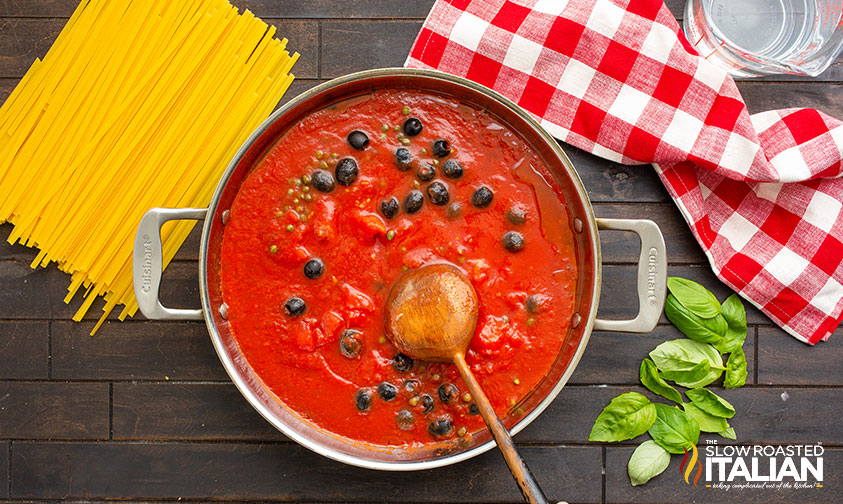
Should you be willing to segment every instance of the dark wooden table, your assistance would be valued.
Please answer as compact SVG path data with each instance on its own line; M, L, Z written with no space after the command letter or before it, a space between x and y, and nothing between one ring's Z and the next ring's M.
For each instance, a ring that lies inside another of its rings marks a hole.
M98 308L82 324L68 321L75 308L62 303L69 278L54 268L29 269L34 251L9 244L0 245L0 476L0 499L8 502L125 499L149 501L290 501L517 502L520 497L498 453L492 452L455 466L416 473L383 473L345 466L312 453L283 437L258 416L230 383L211 346L204 323L153 323L141 319L107 323L95 337L88 336ZM755 308L748 307L749 333L745 348L750 367L745 389L717 390L739 410L732 422L741 444L824 443L824 489L725 492L688 486L679 478L680 457L674 457L667 472L643 487L631 488L625 467L635 443L604 445L585 442L594 419L610 398L625 391L644 391L637 381L639 361L659 342L681 336L666 320L649 336L595 333L572 379L546 413L515 438L550 498L579 502L839 502L843 476L843 330L811 349L782 332ZM302 56L294 70L297 78L285 100L325 80L365 68L401 66L432 0L233 0L277 26ZM628 167L605 161L573 148L566 148L586 185L598 216L651 218L661 226L667 242L671 274L699 280L723 299L729 291L715 279L686 225L650 166ZM0 0L0 102L6 97L35 58L44 54L76 5L76 0ZM739 84L752 112L791 106L811 106L843 118L843 61L815 80L783 76ZM603 235L605 281L600 313L605 317L631 315L637 305L633 286L638 244L631 234L613 233ZM165 303L198 307L197 269L198 235L195 231L165 275ZM680 17L684 1L670 0L671 9ZM0 239L9 235L10 225L2 225Z

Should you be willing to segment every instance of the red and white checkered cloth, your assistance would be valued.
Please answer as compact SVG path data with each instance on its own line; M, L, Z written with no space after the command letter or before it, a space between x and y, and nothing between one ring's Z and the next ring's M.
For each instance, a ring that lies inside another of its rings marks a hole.
M552 136L612 161L628 164L652 163L707 255L717 276L795 337L810 344L827 339L843 318L843 162L843 122L812 109L790 109L750 115L731 77L696 53L661 0L439 0L433 7L411 51L405 66L436 69L471 79L500 92L534 115Z

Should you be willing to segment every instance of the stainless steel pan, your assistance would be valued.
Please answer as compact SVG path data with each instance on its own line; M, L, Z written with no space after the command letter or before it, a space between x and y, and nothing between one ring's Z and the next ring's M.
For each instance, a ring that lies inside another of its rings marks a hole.
M289 409L265 388L242 356L226 322L226 308L221 295L219 273L220 247L230 205L249 172L279 137L308 114L337 102L381 88L406 88L449 97L486 110L515 131L539 154L558 180L571 214L575 231L579 274L576 302L569 333L559 335L564 341L553 367L541 384L517 406L521 414L506 418L505 423L514 435L532 422L555 398L574 371L593 330L646 333L655 327L663 307L666 289L666 261L664 240L657 226L650 220L599 219L595 217L585 190L572 164L555 140L548 134L523 110L500 95L471 81L434 71L405 69L382 69L356 73L327 82L297 97L269 117L247 140L226 169L207 209L150 209L139 224L134 247L134 288L141 311L149 319L205 320L215 348L225 369L242 394L263 417L290 438L320 454L345 463L379 470L410 470L434 468L465 460L493 448L495 442L487 435L474 436L471 442L464 444L455 442L434 444L427 448L410 450L397 447L378 447L340 437L311 424ZM174 219L204 219L200 249L199 280L202 308L195 310L173 309L163 307L158 298L162 267L160 228L163 223ZM640 313L632 320L605 320L596 318L601 285L601 255L598 230L622 230L635 232L641 240L637 284Z

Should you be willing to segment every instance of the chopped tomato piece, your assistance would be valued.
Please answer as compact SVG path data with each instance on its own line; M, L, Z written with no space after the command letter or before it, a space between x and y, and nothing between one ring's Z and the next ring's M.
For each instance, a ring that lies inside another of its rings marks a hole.
M354 211L350 213L350 219L354 226L353 227L360 238L373 241L379 234L386 234L387 230L384 221L378 214L369 212L359 211Z
M341 315L333 311L328 311L323 314L321 322L322 329L326 332L327 336L335 337L341 328L343 328L345 324Z

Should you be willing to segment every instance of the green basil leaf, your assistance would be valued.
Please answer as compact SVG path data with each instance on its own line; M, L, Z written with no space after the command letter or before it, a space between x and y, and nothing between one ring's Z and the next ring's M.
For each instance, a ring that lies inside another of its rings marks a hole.
M682 386L688 387L688 384L695 384L705 382L711 375L711 367L708 361L703 361L690 370L672 371L666 371L662 372L663 379L671 380ZM716 379L716 375L712 380ZM700 387L704 385L696 385Z
M645 358L642 362L640 368L640 380L642 384L654 393L673 401L681 405L683 402L681 395L678 391L666 382L662 378L659 374L658 370L652 360Z
M734 428L730 427L729 428L725 430L718 433L718 434L727 439L736 440L736 434Z
M652 425L656 417L655 405L646 397L638 393L630 392L616 397L603 409L595 421L594 425L588 439L590 441L621 441L633 438L646 432Z
M682 410L655 402L657 417L649 432L655 442L671 453L681 454L692 449L692 445L696 445L699 439L700 427L695 420L690 417Z
M729 353L742 346L746 338L747 332L747 327L746 316L744 307L737 294L731 294L724 302L722 306L722 314L727 323L727 330L723 339L715 345L721 353Z
M668 277L667 282L667 286L670 291L684 307L703 318L711 318L720 314L721 308L720 304L714 295L699 283L686 279L678 277Z
M686 391L687 397L700 409L712 415L723 418L730 418L734 416L735 410L733 406L727 401L708 389L699 388Z
M738 388L744 386L747 378L747 362L742 347L736 347L729 356L727 363L726 375L724 381L724 388Z
M688 416L696 421L700 428L700 431L705 432L719 433L729 428L728 421L724 418L712 415L701 409L691 402L683 405L684 411Z
M678 339L665 342L657 346L649 355L656 365L663 373L664 378L674 380L678 385L690 388L702 387L716 380L725 369L719 352L709 344L699 342L687 339ZM695 379L702 362L708 362L710 368L706 375L700 379ZM691 372L687 374L679 375L679 379L671 378L668 374L676 371Z
M652 440L647 440L637 447L630 458L628 464L628 472L631 483L634 486L642 485L646 483L654 477L660 474L668 467L670 460L670 455L667 451Z
M719 313L710 318L703 318L697 315L680 303L673 294L668 294L665 304L665 314L669 321L675 325L681 332L691 339L705 343L720 344L726 334L728 329L728 325L725 318Z

